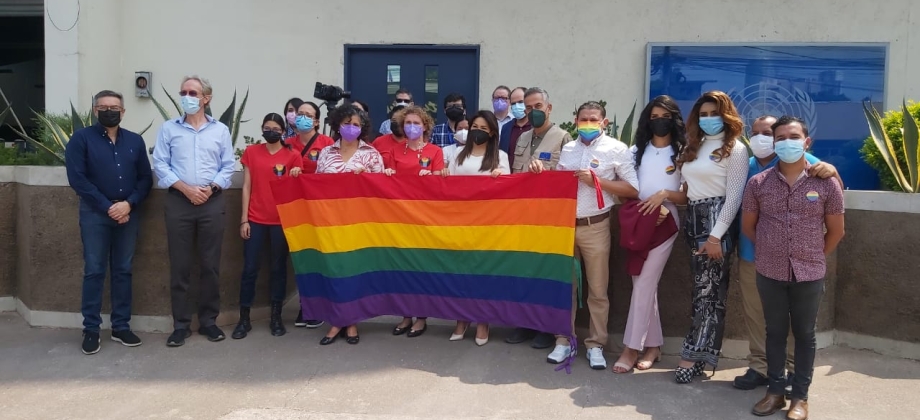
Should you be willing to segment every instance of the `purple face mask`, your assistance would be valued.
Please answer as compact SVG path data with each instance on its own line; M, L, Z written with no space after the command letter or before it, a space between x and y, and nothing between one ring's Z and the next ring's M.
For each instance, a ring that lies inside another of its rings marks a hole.
M422 136L424 129L422 125L410 124L404 124L403 129L405 134L408 139L413 140L419 139Z
M493 99L493 107L494 111L498 112L502 112L506 111L509 107L509 102L503 99Z
M343 140L348 141L355 141L359 136L361 132L361 127L352 125L340 125L339 132Z

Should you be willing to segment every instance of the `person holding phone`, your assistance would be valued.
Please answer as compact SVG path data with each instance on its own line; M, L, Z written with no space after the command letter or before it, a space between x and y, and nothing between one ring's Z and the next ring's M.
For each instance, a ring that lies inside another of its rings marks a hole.
M743 122L729 96L720 90L705 93L695 102L687 121L687 143L678 160L679 169L688 185L687 194L689 200L684 228L685 238L692 251L691 264L693 279L692 314L693 324L683 343L680 362L675 371L675 380L679 383L690 383L695 376L701 375L707 363L715 368L718 364L723 337L731 260L739 229L736 223L748 170L748 154L744 144L737 138L742 134Z

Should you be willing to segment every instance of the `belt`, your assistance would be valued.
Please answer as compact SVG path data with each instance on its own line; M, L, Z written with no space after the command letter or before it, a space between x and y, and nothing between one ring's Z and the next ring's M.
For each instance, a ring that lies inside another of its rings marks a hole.
M602 222L610 217L610 212L608 211L601 214L589 217L581 218L576 218L576 226L588 226Z

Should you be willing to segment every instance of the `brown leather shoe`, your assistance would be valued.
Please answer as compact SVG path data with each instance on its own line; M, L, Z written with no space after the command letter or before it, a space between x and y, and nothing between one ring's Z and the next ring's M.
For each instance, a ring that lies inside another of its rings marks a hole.
M755 405L752 410L752 414L759 416L769 416L784 408L786 404L785 396L781 394L777 395L771 394L768 392L765 397L756 404Z
M787 420L808 420L808 404L807 400L793 399L786 417Z

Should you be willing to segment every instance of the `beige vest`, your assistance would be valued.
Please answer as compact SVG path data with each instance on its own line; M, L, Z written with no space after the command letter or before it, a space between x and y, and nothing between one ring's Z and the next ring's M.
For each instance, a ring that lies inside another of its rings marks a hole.
M561 150L564 144L572 141L570 134L554 124L544 135L537 147L533 147L533 140L534 130L532 129L521 134L517 142L514 152L514 162L511 169L512 173L527 172L531 161L534 160L543 160L544 169L555 170L558 163Z

